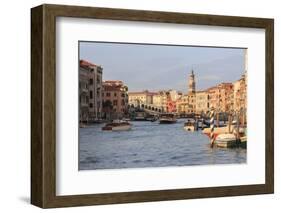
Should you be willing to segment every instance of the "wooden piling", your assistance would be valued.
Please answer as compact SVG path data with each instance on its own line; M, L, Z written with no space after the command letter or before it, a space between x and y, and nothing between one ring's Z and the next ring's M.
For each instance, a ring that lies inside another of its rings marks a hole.
M232 120L232 116L231 113L229 113L228 118L228 133L232 132L231 131Z
M219 127L219 112L217 112L216 115L216 119L217 127Z
M236 131L236 136L237 140L240 140L239 125L240 127L240 118L239 114L241 113L237 112L237 118Z
M211 130L210 133L211 143L211 147L213 148L215 140L214 129L214 124L215 114L214 109L211 109L210 122L210 126Z
M242 111L242 115L241 124L243 128L245 125L245 110Z

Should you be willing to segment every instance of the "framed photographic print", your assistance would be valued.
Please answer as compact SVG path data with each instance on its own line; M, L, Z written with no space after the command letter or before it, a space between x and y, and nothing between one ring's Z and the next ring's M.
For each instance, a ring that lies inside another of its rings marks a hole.
M56 5L42 5L31 9L31 87L32 105L31 176L31 204L44 208L185 199L274 193L274 23L272 19L194 14Z

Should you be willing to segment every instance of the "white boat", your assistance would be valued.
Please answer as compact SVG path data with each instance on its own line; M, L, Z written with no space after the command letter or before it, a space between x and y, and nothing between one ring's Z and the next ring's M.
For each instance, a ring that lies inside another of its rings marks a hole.
M102 126L102 130L107 131L126 131L130 130L132 125L129 122L120 120L114 120L113 122L106 124L103 128Z
M230 133L226 133L224 134L220 134L216 137L215 141L215 145L218 147L226 148L237 147L238 143L237 144L237 139L235 135Z
M188 121L184 123L184 129L187 131L192 131L192 132L196 130L195 126L196 124L194 120L186 120Z
M159 123L162 124L169 124L176 123L177 121L176 115L172 113L162 113L164 114L160 114L159 117Z
M215 137L215 139L218 135L225 134L226 134L230 132L233 132L234 128L234 126L231 126L229 129L229 126L224 126L222 127L215 127L213 133ZM208 128L204 128L202 131L202 133L203 133L209 137L210 137L211 132L211 128L209 126Z

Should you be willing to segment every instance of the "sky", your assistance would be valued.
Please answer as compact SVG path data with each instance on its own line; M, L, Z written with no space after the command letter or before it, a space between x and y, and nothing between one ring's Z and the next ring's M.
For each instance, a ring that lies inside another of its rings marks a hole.
M187 46L137 44L117 43L91 42L84 42L79 42L79 49L80 59L86 60L92 63L102 66L103 70L103 80L122 80L128 87L130 91L141 91L145 90L154 91L173 89L187 93L188 78L192 69L194 70L196 85L196 90L203 90L222 82L233 82L239 79L244 72L244 49L234 48L201 47Z

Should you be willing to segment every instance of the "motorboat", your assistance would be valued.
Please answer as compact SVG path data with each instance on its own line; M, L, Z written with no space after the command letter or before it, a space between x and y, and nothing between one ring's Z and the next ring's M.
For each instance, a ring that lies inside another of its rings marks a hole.
M172 124L177 122L177 119L175 114L171 113L163 113L159 115L159 123L162 124Z
M227 134L221 134L216 137L215 142L215 146L223 148L231 148L236 147L238 146L238 142L236 136L234 134L230 133L225 133Z
M153 115L148 116L146 117L146 121L148 121L155 122L157 119L157 117Z
M112 122L108 123L103 127L102 126L102 130L107 131L126 131L130 130L132 125L127 121L119 120L113 120Z
M186 120L188 121L184 123L184 129L187 131L191 131L192 132L197 130L197 125L195 121L193 120Z

